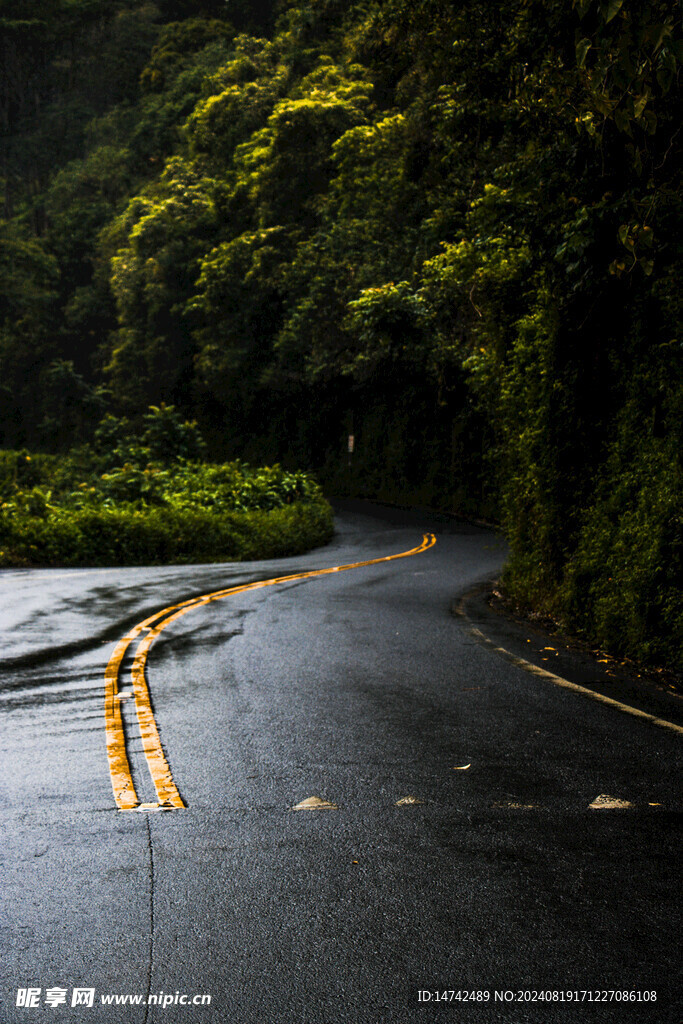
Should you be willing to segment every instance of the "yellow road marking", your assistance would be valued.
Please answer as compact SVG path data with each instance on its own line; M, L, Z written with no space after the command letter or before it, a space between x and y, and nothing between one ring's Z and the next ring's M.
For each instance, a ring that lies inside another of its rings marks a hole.
M126 748L119 687L119 678L121 666L131 644L140 640L135 652L131 674L137 719L146 760L161 808L181 808L185 806L174 782L170 768L164 754L153 711L145 673L146 660L151 646L165 628L187 612L202 605L236 594L298 580L303 580L408 557L424 552L436 543L434 534L425 534L420 545L412 549L389 556L317 570L293 574L236 586L189 599L156 612L132 628L116 645L105 671L105 719L107 754L114 797L119 810L132 811L148 805L141 805L133 781Z
M458 602L455 608L456 614L465 619L469 624L469 633L485 645L503 657L512 664L528 672L546 679L558 686L581 694L591 699L614 708L635 717L649 721L653 725L670 730L679 734L683 734L683 727L669 721L662 719L609 697L599 692L572 682L562 677L513 654L506 649L498 646L480 630L474 626L465 609L465 597Z

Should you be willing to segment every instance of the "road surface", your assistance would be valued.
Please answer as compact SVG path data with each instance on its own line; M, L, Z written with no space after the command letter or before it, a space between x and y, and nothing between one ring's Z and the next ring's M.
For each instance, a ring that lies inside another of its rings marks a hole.
M611 690L611 698L652 715L644 719L530 673L493 647L520 652L548 667L543 638L470 609L470 621L453 615L453 602L499 571L506 553L501 540L485 529L412 516L342 513L331 545L294 559L238 565L90 570L17 570L0 572L2 772L0 787L3 905L0 1021L151 1022L229 1022L233 1024L400 1024L417 1021L512 1022L616 1021L681 1022L680 768L683 734L650 719L682 724L680 698ZM151 773L137 719L146 686L167 777ZM135 647L179 604L183 611L151 638L133 687ZM117 808L116 780L121 764L129 769L133 810ZM124 651L105 714L105 675L124 636ZM170 779L180 800L170 809L160 809ZM376 563L317 576L311 572L379 559ZM288 576L301 577L256 589L246 585ZM197 597L247 587L201 603ZM119 713L124 749L114 743Z

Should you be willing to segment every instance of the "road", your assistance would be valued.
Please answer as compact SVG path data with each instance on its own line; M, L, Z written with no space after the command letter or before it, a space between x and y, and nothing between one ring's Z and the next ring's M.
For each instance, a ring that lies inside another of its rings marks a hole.
M488 644L451 611L455 600L498 572L506 554L501 540L485 529L412 515L346 513L339 515L334 542L303 557L251 564L97 570L17 570L0 572L3 670L0 675L2 876L2 1024L35 1020L144 1024L163 1021L244 1024L401 1024L416 1021L512 1022L617 1021L681 1022L680 775L683 735L512 665L491 643L548 664L542 636L470 610ZM160 749L181 804L165 811L144 755L129 675L140 622L187 600L187 608L152 639L138 684L148 686ZM610 696L681 725L680 698L617 689ZM258 582L385 558L423 546L408 557L248 589L199 604L190 599ZM105 716L105 674L122 637L133 635ZM111 766L129 768L135 810L118 810ZM120 708L125 751L112 747L113 708ZM315 796L328 809L291 809ZM597 797L610 797L624 806L591 808ZM102 1003L109 996L127 997L127 1005Z

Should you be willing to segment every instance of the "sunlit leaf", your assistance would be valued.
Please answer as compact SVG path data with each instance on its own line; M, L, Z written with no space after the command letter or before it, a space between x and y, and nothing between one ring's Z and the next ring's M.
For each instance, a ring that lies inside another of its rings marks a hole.
M605 17L606 24L608 23L618 14L622 7L624 0L609 0Z

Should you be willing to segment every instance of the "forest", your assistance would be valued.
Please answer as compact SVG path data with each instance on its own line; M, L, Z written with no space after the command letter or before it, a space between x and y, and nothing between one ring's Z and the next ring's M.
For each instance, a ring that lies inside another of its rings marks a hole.
M543 615L617 655L682 671L683 380L680 261L683 232L680 77L683 37L677 0L65 0L1 0L0 447L56 454L89 446L104 420L140 426L151 405L196 422L212 460L235 459L315 472L328 495L351 495L445 510L501 524L511 550L502 585L517 608Z

